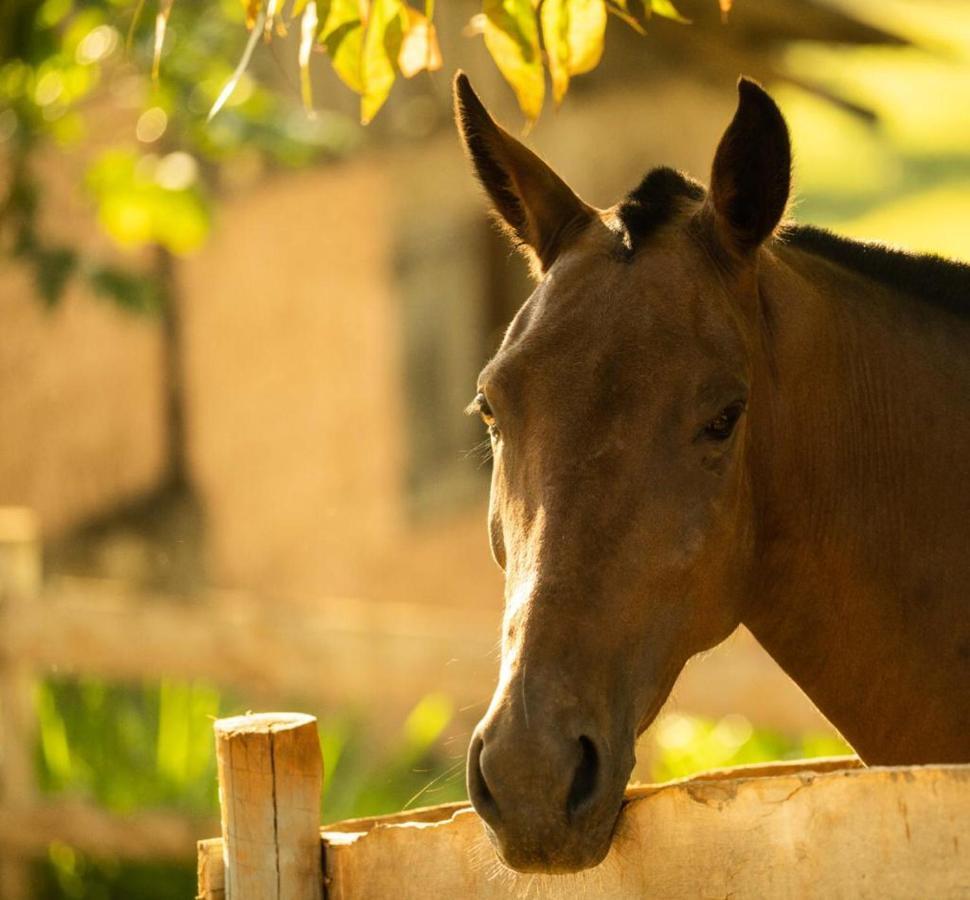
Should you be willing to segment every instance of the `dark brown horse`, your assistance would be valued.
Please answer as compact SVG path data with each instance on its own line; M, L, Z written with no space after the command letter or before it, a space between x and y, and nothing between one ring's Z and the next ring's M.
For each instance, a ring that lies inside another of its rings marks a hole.
M849 241L815 229L780 225L789 196L791 158L788 131L777 106L758 85L742 79L737 111L716 151L709 190L670 169L654 169L624 202L604 212L585 204L545 163L494 123L463 76L456 80L456 115L470 158L502 224L531 259L539 284L514 319L497 354L482 371L473 408L487 424L494 452L489 528L494 556L507 575L500 682L468 751L468 790L502 859L520 871L567 872L595 865L607 852L634 757L635 738L652 722L686 661L745 624L868 763L970 762L970 266Z

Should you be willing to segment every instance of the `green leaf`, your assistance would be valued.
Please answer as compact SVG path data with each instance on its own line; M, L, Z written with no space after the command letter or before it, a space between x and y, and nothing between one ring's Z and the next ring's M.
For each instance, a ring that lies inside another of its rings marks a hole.
M683 16L676 8L671 0L651 0L650 5L652 12L662 17L684 24L691 24L691 20Z
M521 109L530 122L538 118L542 108L545 90L544 74L539 45L539 29L532 0L484 0L483 7L484 21L484 39L489 52L503 76L514 90Z
M318 42L325 43L337 31L351 24L361 25L360 7L357 0L322 0L318 5L319 28L318 35Z
M607 14L605 0L546 0L542 5L540 15L544 42L549 62L555 102L560 103L567 92L571 76L587 72L596 67L602 57Z
M153 279L115 267L106 267L95 268L88 276L89 283L96 293L111 300L123 308L135 313L154 314L160 310L162 301L157 287Z
M319 16L321 24L317 40L324 45L331 58L331 63L337 75L352 90L359 94L364 94L364 84L361 63L363 39L363 30L358 0L330 0L321 4Z
M361 102L361 121L363 125L371 122L387 98L396 78L396 64L400 51L404 33L404 5L402 0L372 0L364 43L361 69L363 77L364 90Z

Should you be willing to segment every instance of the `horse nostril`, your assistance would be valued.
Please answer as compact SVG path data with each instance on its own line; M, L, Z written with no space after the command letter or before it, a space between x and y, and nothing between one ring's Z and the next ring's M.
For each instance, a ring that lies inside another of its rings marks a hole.
M584 808L589 806L595 794L599 775L599 758L594 742L586 736L581 736L579 740L581 750L581 754L567 799L567 815L571 818L584 811Z
M469 796L476 811L486 823L493 826L497 824L500 818L499 809L485 778L481 764L481 758L485 743L481 737L475 737L469 749L467 772L467 785Z

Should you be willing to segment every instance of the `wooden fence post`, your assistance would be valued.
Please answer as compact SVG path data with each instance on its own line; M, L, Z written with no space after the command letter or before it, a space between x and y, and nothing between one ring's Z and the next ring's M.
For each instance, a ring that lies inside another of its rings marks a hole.
M16 816L34 803L36 795L34 760L36 719L33 707L32 672L19 664L10 646L5 646L0 635L0 708L3 714L0 729L0 800L4 816ZM34 602L39 594L42 577L38 522L32 511L26 508L0 507L0 602L8 619L17 616L17 608ZM0 860L0 896L6 900L25 900L29 895L29 865L28 861L4 855Z
M323 769L315 717L294 713L269 713L220 719L215 724L225 877L225 896L230 900L322 900L323 884L319 814Z

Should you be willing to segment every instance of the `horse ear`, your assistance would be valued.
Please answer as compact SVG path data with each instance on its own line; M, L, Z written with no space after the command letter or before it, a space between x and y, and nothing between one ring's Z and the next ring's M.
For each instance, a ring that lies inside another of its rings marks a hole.
M480 182L487 192L500 222L531 259L536 275L546 271L569 243L595 215L595 211L581 200L546 163L495 123L475 93L465 75L460 71L454 81L455 113L457 125Z
M791 150L788 130L784 118L772 98L754 81L742 77L738 84L739 102L734 117L720 141L713 164L709 200L719 241L733 254L743 256L750 254L772 233L784 214L789 195L791 178Z

